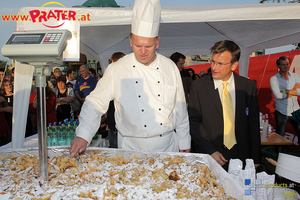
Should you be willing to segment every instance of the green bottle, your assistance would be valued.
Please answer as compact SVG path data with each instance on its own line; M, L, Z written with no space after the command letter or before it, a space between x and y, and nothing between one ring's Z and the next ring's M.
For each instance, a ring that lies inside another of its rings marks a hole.
M60 126L58 130L58 138L59 146L64 146L65 144L65 130L64 126Z
M54 127L52 130L52 146L59 146L58 139L57 128L59 127Z
M64 145L70 146L70 144L73 138L72 137L72 127L68 127L70 126L66 127L66 144Z
M48 147L52 146L52 129L51 125L53 124L49 123L49 125L47 129L47 145Z

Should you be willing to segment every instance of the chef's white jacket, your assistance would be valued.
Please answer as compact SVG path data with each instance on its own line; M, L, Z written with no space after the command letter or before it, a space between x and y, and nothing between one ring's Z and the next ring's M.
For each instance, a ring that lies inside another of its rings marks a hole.
M95 89L87 97L82 107L79 120L80 124L76 130L76 135L90 142L100 125L101 117L107 110L109 106L109 102L114 99L116 127L118 131L118 144L119 148L125 149L151 151L177 151L180 149L189 149L191 141L189 130L189 122L183 87L179 71L175 64L169 59L161 55L156 53L157 57L149 66L145 66L137 61L133 53L132 53L109 65L105 72L103 77L99 80Z

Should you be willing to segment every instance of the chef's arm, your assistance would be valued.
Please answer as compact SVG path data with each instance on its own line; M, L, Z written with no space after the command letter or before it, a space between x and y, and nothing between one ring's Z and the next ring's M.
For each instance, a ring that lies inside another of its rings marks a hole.
M107 112L109 106L109 102L113 99L113 93L112 89L113 85L112 83L113 77L113 73L110 72L110 68L108 68L105 73L103 77L98 82L96 87L86 98L82 106L79 119L80 124L76 129L76 136L72 141L70 150L71 156L75 153L83 151L90 143L93 137L99 128L101 120L102 115ZM76 90L75 93L76 96Z

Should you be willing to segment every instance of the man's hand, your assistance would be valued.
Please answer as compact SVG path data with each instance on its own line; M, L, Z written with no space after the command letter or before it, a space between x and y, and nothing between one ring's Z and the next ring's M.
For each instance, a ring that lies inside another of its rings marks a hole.
M186 149L184 150L180 150L180 152L190 153L190 149Z
M78 154L76 153L80 153L82 152L86 149L87 145L88 142L84 139L80 137L75 137L71 142L70 154L70 158L74 157L74 155Z
M287 98L289 98L293 96L297 96L298 94L298 93L297 89L300 88L300 83L296 83L293 88L292 90L282 90L279 92L284 93L288 94L287 95L286 99Z
M296 83L293 88L293 90L297 90L296 89L300 88L300 83Z
M229 161L227 160L226 160L220 152L217 151L212 154L210 155L222 166Z

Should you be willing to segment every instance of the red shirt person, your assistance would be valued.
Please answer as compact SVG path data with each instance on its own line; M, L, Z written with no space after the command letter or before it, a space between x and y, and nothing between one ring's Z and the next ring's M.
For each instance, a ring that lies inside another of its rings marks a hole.
M56 108L56 95L55 93L51 91L51 90L47 85L46 90L46 114L47 124L55 122L57 122L56 113L55 106ZM35 119L34 126L37 127L37 109L36 111L37 103L37 99L36 92L35 92L31 94L29 104L29 112L35 114Z

